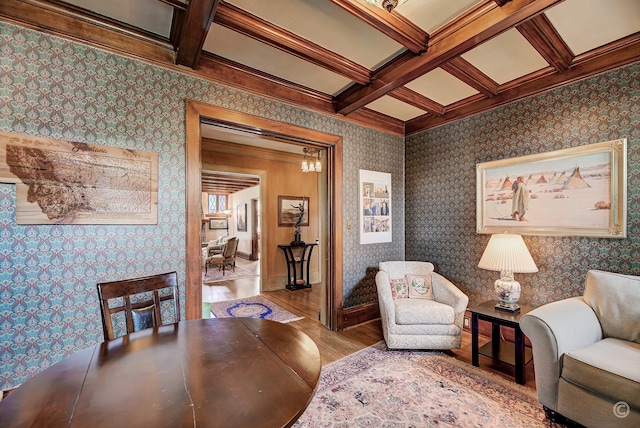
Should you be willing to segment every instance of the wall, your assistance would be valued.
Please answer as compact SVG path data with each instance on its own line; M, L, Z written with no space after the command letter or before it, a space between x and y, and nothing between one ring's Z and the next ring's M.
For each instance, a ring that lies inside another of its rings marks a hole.
M232 204L230 207L234 221L233 224L233 229L230 229L229 236L235 236L239 238L237 251L247 256L251 254L251 247L253 220L251 211L252 207L252 199L260 199L260 186L255 186L253 187L239 191L230 195L230 200ZM246 204L246 215L245 219L246 223L246 232L240 231L237 230L238 208L238 204Z
M628 226L626 239L613 239L574 237L524 236L525 240L539 269L537 274L515 274L522 287L521 302L537 305L582 294L585 275L590 268L640 275L640 80L640 62L535 96L406 138L406 148L406 259L434 261L440 271L470 296L470 306L493 298L492 284L500 273L478 269L477 265L490 235L475 234L476 208L475 167L477 163L549 151L626 137L628 148Z
M95 286L97 282L140 276L171 270L178 271L179 284L184 284L185 260L185 99L191 99L234 110L342 136L344 148L344 218L357 221L357 170L362 168L394 173L394 242L386 246L358 246L357 231L344 228L343 289L346 306L370 301L376 290L359 285L369 266L376 266L379 261L402 258L404 251L403 219L404 191L403 165L404 155L404 138L368 129L333 117L315 113L208 81L4 22L0 22L0 100L0 132L11 132L155 152L159 153L158 225L56 226L23 226L15 224L15 185L0 184L0 353L0 389L18 385L37 372L66 356L101 340L102 331Z

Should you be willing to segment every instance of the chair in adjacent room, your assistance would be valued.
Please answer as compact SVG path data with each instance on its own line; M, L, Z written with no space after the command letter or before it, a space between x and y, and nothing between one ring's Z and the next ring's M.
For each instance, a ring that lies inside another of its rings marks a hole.
M376 276L376 283L384 338L389 349L434 349L443 350L460 348L464 316L468 302L468 297L447 279L433 271L434 267L432 263L415 261L389 261L379 263L379 271Z
M171 300L174 314L173 322L180 322L179 297L176 271L152 276L101 283L97 284L105 342L115 338L113 321L114 315L124 311L126 334L152 327L163 325L161 302ZM116 298L118 302L110 302Z
M209 256L222 253L227 242L229 238L229 235L224 235L215 240L210 241L207 246L206 249L207 256Z
M238 238L234 237L228 240L222 253L223 254L216 254L208 258L207 262L205 264L205 275L209 264L213 266L218 266L219 269L222 269L223 277L227 266L230 266L235 273L236 256L238 243Z

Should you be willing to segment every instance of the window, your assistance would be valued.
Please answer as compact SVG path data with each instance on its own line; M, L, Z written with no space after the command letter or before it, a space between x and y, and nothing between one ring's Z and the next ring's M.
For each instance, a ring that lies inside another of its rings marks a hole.
M208 211L211 213L219 213L225 211L227 208L227 195L222 195L208 194Z

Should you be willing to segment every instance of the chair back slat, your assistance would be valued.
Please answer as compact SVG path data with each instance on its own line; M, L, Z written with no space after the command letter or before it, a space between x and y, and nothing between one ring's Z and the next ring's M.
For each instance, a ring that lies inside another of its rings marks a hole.
M162 325L161 302L168 300L173 300L174 322L180 322L179 297L176 271L162 274L139 278L107 282L97 284L105 340L110 340L114 338L113 319L112 315L120 312L124 312L126 332L128 334L145 327ZM152 326L146 323L134 322L132 312L151 306L152 318L151 316ZM139 300L132 301L131 296L147 294L151 291L152 297ZM112 306L111 300L123 298L123 304ZM160 296L160 290L167 290L167 294Z

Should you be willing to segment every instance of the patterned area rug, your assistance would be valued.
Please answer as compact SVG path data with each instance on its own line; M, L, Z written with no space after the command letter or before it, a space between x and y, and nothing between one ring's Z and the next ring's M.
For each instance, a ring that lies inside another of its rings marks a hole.
M546 421L542 407L537 401L534 391L457 360L453 357L437 352L387 351L384 341L323 367L320 382L315 395L308 407L293 427L405 427L521 427L525 428L559 426Z
M230 269L226 269L223 276L223 272L216 267L209 267L206 274L204 269L202 269L202 283L208 283L225 280L234 280L242 278L257 277L259 275L248 270L236 264L235 272Z
M261 318L279 322L286 323L303 319L305 317L300 317L290 312L260 295L251 297L220 302L215 302L211 304L211 317L214 318L240 317Z

